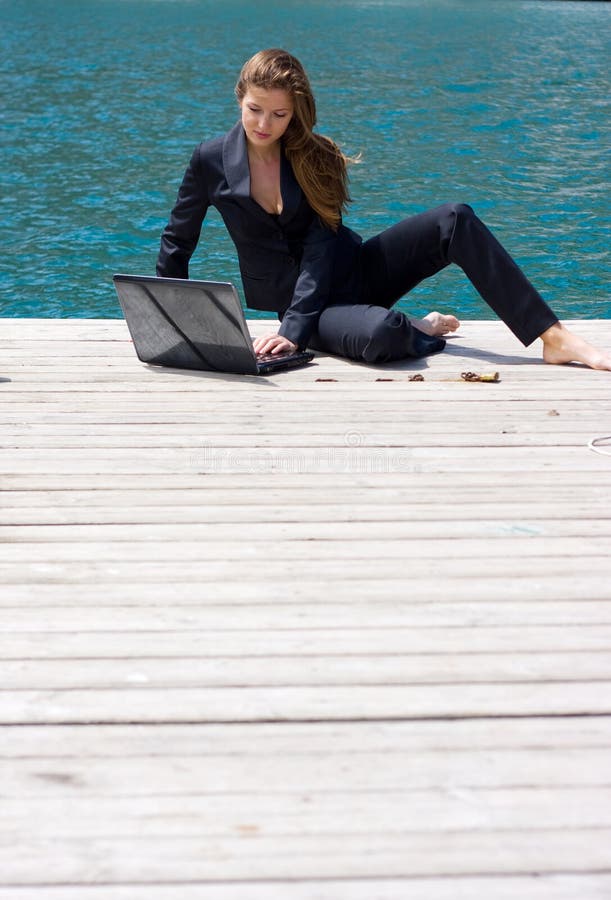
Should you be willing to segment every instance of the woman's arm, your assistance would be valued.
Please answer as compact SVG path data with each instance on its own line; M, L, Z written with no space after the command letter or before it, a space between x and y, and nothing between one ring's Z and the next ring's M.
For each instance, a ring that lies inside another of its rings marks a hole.
M291 303L285 313L277 334L301 348L306 348L310 336L316 326L319 316L329 299L337 239L337 233L325 226L316 217L304 240L300 269Z
M210 204L206 185L203 177L199 145L194 151L180 187L177 198L168 223L161 236L161 244L156 267L157 275L178 278L188 278L188 265L199 239L204 218Z

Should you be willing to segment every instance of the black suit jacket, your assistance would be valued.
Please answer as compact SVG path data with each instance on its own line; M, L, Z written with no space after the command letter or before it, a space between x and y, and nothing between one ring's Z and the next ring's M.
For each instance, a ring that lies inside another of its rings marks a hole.
M282 321L278 332L301 347L305 347L323 308L330 302L348 302L355 299L359 284L358 263L361 238L342 224L336 233L324 225L308 204L284 155L281 161L281 189L284 208L279 216L268 214L250 195L250 178L246 138L242 125L240 121L227 134L198 146L193 153L168 224L163 232L157 266L158 276L188 278L188 263L198 242L207 208L212 205L218 210L236 246L246 301L250 308L277 312Z

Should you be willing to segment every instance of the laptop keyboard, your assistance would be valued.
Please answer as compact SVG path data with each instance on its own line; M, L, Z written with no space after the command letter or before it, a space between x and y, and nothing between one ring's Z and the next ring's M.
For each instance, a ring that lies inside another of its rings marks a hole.
M273 354L270 353L262 355L256 354L257 363L262 362L264 363L282 360L286 358L295 356L296 351L286 351L281 353Z

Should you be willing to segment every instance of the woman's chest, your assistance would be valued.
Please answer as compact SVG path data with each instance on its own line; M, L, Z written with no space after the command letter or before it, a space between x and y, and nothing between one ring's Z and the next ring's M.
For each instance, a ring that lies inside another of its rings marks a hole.
M283 209L283 200L281 191L280 160L264 161L256 159L249 159L250 173L250 195L265 211L274 215L279 215Z

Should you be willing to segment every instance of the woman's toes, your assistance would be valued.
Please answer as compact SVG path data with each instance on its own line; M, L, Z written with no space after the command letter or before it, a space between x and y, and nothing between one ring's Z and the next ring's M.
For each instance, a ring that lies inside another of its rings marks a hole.
M437 336L446 334L457 330L460 324L459 320L455 316L442 314L436 311L432 311L423 318L430 324L432 334Z
M451 315L442 315L440 316L442 327L445 329L443 333L453 332L457 330L460 326L460 322L455 316Z

